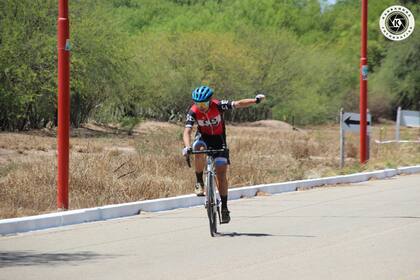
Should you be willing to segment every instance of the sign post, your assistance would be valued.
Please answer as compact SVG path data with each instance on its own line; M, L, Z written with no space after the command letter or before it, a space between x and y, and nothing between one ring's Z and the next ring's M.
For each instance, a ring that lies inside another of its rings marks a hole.
M367 78L368 74L367 57L367 22L368 4L368 0L362 0L361 30L361 47L360 70L360 163L364 165L367 161L367 123L366 119L367 113Z
M57 35L58 61L58 138L57 142L58 156L57 192L57 209L68 210L68 201L69 147L69 134L70 112L69 92L70 90L70 45L69 34L70 36L68 13L68 0L59 0L58 29Z
M345 132L343 126L343 116L344 112L343 108L341 108L340 113L340 168L342 168L344 167L345 157Z
M398 107L396 120L396 124L395 139L397 142L400 141L400 132L401 116L401 107Z

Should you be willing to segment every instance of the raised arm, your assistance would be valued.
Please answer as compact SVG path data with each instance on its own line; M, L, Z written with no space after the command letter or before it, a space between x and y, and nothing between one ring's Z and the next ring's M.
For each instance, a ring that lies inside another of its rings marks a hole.
M243 108L251 106L251 105L260 103L265 97L263 94L258 94L255 98L251 99L244 99L236 101L233 101L233 106L236 108Z

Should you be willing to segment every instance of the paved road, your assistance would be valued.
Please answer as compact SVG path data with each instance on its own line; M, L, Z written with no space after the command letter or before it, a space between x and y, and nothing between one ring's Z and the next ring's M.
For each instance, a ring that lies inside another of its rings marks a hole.
M210 238L205 213L203 207L156 213L146 213L130 218L65 227L0 238L0 279L102 279L275 279L420 279L420 175L411 175L380 181L374 181L348 186L331 187L231 201L232 223L222 226L220 237Z

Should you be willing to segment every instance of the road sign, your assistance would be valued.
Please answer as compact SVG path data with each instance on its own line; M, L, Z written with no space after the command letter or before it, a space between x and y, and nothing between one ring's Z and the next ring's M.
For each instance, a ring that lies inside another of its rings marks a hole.
M344 131L347 131L359 133L360 131L360 114L347 112L344 112L343 115L341 126ZM371 126L371 116L369 113L367 117L367 122L368 130L370 130Z
M420 127L420 112L418 111L401 110L401 125L409 127Z
M398 107L396 123L396 141L400 141L400 126L415 127L420 127L420 111L416 111L402 110L401 107Z
M345 112L341 108L340 113L340 168L344 168L345 158L345 131L360 133L360 114L355 113ZM367 115L367 124L366 147L366 151L365 160L369 159L369 152L370 146L369 144L370 140L371 124L372 122L370 112Z

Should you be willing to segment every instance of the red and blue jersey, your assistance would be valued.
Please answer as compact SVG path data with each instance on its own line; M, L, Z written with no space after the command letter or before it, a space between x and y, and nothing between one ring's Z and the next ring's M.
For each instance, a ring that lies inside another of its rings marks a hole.
M225 126L223 116L223 112L229 110L234 109L233 101L212 99L210 102L209 108L207 112L202 112L194 103L187 114L186 123L186 127L192 127L196 121L198 126L198 130L201 134L208 135L225 135Z

